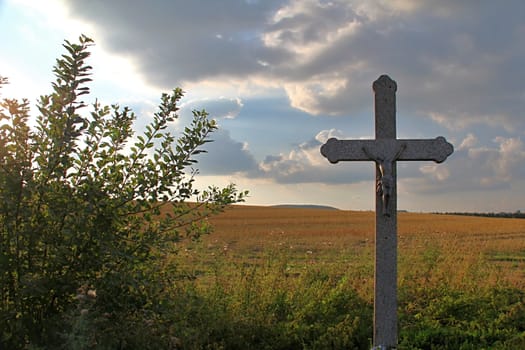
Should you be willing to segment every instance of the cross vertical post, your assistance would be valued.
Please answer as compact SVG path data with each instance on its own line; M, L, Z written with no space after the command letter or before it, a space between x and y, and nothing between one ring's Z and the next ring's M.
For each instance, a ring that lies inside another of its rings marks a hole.
M383 208L382 194L376 190L375 255L374 298L374 346L388 345L397 345L397 242L397 185L396 162L393 161L391 172L391 185L389 203L391 215L384 215ZM396 139L396 101L395 97L397 86L395 82L384 75L373 84L375 95L374 107L375 111L375 134L376 140L387 139ZM376 186L380 186L382 175L378 162L376 165Z
M397 83L385 75L383 75L372 84L375 95L375 140L340 140L333 138L329 139L321 148L321 152L332 164L341 161L374 161L376 165L376 183L375 187L376 197L375 252L374 299L374 313L373 350L388 350L397 348L398 329L397 320L397 186L396 161L407 161L431 160L441 164L453 151L453 146L442 136L432 139L396 139L396 99Z

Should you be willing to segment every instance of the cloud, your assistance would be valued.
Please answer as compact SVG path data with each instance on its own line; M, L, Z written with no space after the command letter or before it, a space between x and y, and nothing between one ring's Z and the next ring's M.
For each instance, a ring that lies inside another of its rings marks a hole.
M323 130L318 133L315 137L315 139L317 142L317 144L325 144L328 139L333 138L343 139L344 135L342 131L334 129L329 129L331 130Z
M514 180L525 180L525 147L520 138L496 137L491 147L479 146L476 136L470 133L463 139L455 153L444 164L438 164L431 162L399 162L397 167L400 192L421 194L462 192L508 188ZM296 146L288 152L269 156L260 163L259 167L265 177L271 178L280 183L306 183L349 184L372 180L374 175L372 162L343 162L336 165L329 164L319 153L320 146L328 138L335 134L340 136L340 132L336 130L323 130L318 133L315 138Z
M461 143L457 150L462 150L471 148L477 144L478 142L478 140L476 136L471 133L469 133L464 139Z
M511 127L525 127L521 106L525 101L523 61L525 57L525 26L522 19L525 3L518 0L506 2L505 6L489 1L473 4L458 3L454 1L419 1L411 0L381 1L284 1L222 1L218 2L184 1L93 1L65 0L71 14L93 23L106 46L119 53L132 56L145 77L153 83L164 87L213 81L227 85L251 83L256 86L282 87L289 97L292 106L312 114L350 115L370 106L370 83L383 73L388 73L397 80L403 95L403 110L433 119L450 127L466 127L474 123Z
M375 177L375 167L373 162L340 162L334 165L328 162L320 153L321 142L313 139L291 148L290 152L267 156L259 165L261 176L272 179L277 182L285 184L300 183L321 183L335 185L349 185L374 181ZM398 180L404 180L419 181L418 190L428 192L441 190L441 186L451 175L449 167L443 164L411 162L398 162Z
M279 183L289 184L294 183L315 183L346 184L357 183L363 181L368 181L373 178L372 166L363 162L348 164L348 162L335 166L327 161L320 153L320 148L327 138L341 135L340 131L332 129L320 131L315 137L294 147L288 152L277 155L269 155L263 161L259 163L259 168L262 176L270 178Z
M76 0L65 0L72 16L81 17L96 24L104 36L100 38L107 46L120 53L133 56L146 77L156 84L166 88L178 85L185 81L197 81L211 78L238 77L259 72L265 68L259 61L280 62L286 58L284 51L278 48L272 49L264 47L259 40L259 34L263 27L269 14L275 10L276 2L271 0L258 2L229 0L213 2L170 0L137 1L119 0L111 1L95 0L88 2Z
M186 113L193 110L200 110L204 109L208 112L211 118L218 119L233 119L237 117L241 110L243 106L242 100L239 98L233 98L219 97L221 98L213 99L206 98L202 99L196 99L186 102L181 105L181 113Z
M315 49L311 52L303 47L294 54L299 65L294 71L302 72L301 76L288 83L294 88L287 89L293 105L315 114L341 114L361 108L369 103L370 82L383 72L388 72L398 81L403 97L404 110L427 115L441 113L445 120L450 122L463 121L463 127L475 122L488 123L507 123L522 120L520 111L515 107L523 104L523 88L518 82L522 80L514 75L523 71L517 57L524 57L524 49L515 43L522 42L523 26L520 18L510 13L503 23L497 22L498 29L491 33L487 28L493 28L489 23L496 25L493 13L495 9L487 5L478 9L474 20L470 12L461 12L452 18L420 10L416 15L403 11L379 18L356 16L350 4L338 3L339 12L352 13L342 22L335 16L331 32L319 37L317 44L305 41L301 43ZM336 36L349 22L356 23L346 35ZM280 44L285 47L294 46L296 39L292 37ZM308 52L308 61L302 63L303 52ZM337 38L330 44L330 34ZM281 76L286 74L283 69Z
M442 166L438 164L432 164L430 165L423 165L419 168L422 174L430 176L433 179L440 182L447 180L450 176L450 171L447 166Z
M436 196L476 193L484 193L502 190L508 191L516 181L525 181L525 146L521 139L516 137L495 137L490 147L481 145L476 135L469 133L461 140L460 145L446 163L438 164L431 162L398 162L398 193L405 198L424 198L429 195ZM309 140L294 146L286 152L267 156L258 163L250 153L247 145L233 140L227 131L222 131L214 135L215 142L210 144L209 153L200 158L199 166L205 175L223 175L236 176L241 175L246 178L263 180L282 185L301 185L308 186L315 184L326 186L353 186L363 184L367 186L373 181L375 168L372 162L343 162L333 165L320 155L319 148L329 137L335 136L346 139L340 130L321 130Z
M468 155L473 161L478 161L488 175L482 178L490 183L509 182L515 177L522 178L525 174L525 149L522 141L518 138L514 138L496 137L493 143L498 144L498 148L470 148Z
M230 175L238 173L252 173L257 172L258 167L256 161L253 156L249 151L247 144L233 140L227 130L219 129L213 133L210 137L213 141L207 144L204 148L207 152L198 156L198 163L196 166L202 175Z
M525 147L520 138L508 137L496 137L490 146L479 146L475 135L468 134L459 147L446 163L437 165L433 164L423 164L418 168L422 176L409 178L401 178L402 187L404 191L414 193L456 193L480 191L491 191L510 188L514 182L525 180Z

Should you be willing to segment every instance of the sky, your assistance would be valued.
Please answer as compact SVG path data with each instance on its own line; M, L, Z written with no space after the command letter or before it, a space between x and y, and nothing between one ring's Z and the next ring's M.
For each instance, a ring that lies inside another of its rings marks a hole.
M413 211L433 211L492 212L525 210L525 3L521 0L496 1L372 0L191 0L89 0L0 0L0 75L9 77L10 84L2 90L2 97L26 97L33 101L50 90L55 59L64 53L63 40L75 42L82 33L96 41L89 63L93 66L92 98L105 103L131 106L138 115L136 126L138 132L150 121L161 94L180 86L185 92L178 121L169 126L176 132L189 123L192 109L206 109L217 121L220 129L212 135L205 154L199 156L198 186L234 184L251 192L246 205L301 204L327 205L350 210L374 210L374 162L342 162L331 165L318 151L330 136L342 139L374 139L373 81L385 73L397 82L397 134L399 138L434 138L441 135L454 145L455 152L443 163L425 162L398 162L398 209Z

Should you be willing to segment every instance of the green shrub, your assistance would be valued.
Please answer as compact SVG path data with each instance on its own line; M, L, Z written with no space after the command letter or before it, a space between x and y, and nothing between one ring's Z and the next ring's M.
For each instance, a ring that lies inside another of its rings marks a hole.
M409 294L404 296L404 302L402 306L406 309L401 314L401 332L400 349L514 349L523 347L525 343L525 292L508 287L481 289L474 291L463 291L451 290L444 286L438 291L430 291L425 295L418 294L418 299L411 299Z
M168 311L165 307L165 294L172 282L169 254L176 253L175 242L186 237L196 237L209 231L206 217L221 210L228 204L241 201L246 193L238 193L233 184L223 189L211 187L201 192L193 187L196 171L188 169L196 162L195 157L217 126L204 111L194 111L192 123L176 138L167 128L177 117L178 105L183 93L179 88L162 95L158 110L141 135L135 135L132 126L136 117L128 107L103 106L96 100L89 110L83 99L88 97L91 67L86 64L92 40L82 35L78 44L65 42L66 53L58 59L54 68L55 79L52 94L40 96L35 124L30 121L29 102L4 98L0 103L0 348L7 349L44 346L56 349L63 345L67 348L156 348L171 341L156 334L165 334L163 319ZM96 294L88 306L79 308L88 290ZM0 86L8 82L5 78L0 78ZM193 204L185 203L190 199L198 201ZM147 327L152 321L156 327Z

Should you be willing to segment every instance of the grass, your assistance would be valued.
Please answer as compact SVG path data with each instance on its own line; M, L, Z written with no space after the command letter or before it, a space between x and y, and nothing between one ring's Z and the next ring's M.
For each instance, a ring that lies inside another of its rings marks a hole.
M199 242L185 242L177 258L179 267L191 281L193 306L180 315L205 313L197 324L185 325L200 335L181 334L180 339L187 339L184 348L266 349L368 349L371 344L373 293L374 213L310 209L234 206L222 214L210 220L216 231ZM525 220L407 213L400 213L398 219L398 285L399 291L400 349L511 349L525 347ZM195 331L204 323L206 331ZM182 288L188 294L187 286Z

